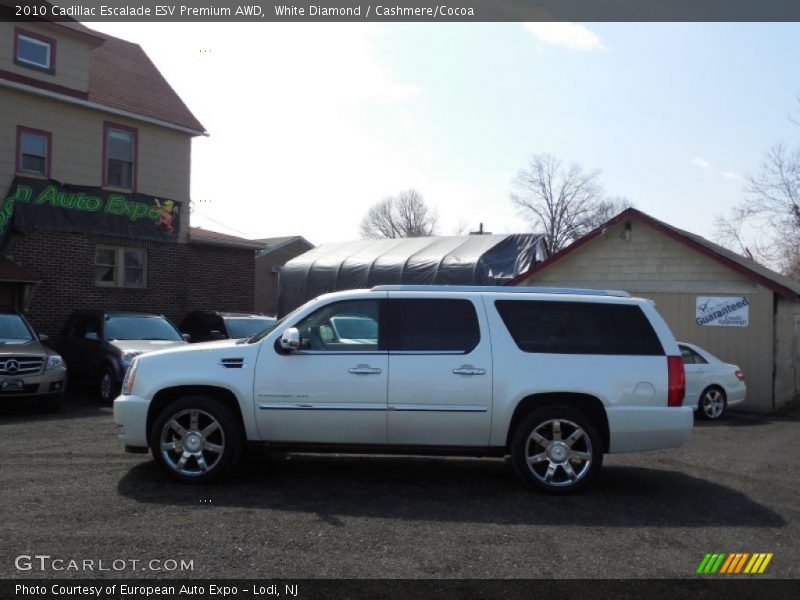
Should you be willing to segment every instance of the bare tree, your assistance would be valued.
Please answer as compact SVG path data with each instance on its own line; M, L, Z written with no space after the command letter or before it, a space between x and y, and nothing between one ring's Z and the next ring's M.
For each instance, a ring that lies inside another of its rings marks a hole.
M386 197L371 207L366 216L362 219L360 227L361 236L366 239L376 239L418 237L436 235L438 228L438 216L435 210L428 208L419 192L410 188L395 196Z
M587 172L575 162L565 167L558 158L546 153L532 155L526 166L519 171L513 185L515 190L511 195L511 200L517 207L521 215L531 221L535 230L547 234L547 250L553 254L600 225L617 213L632 205L629 200L622 198L606 198L599 180L600 172L596 170Z
M459 236L466 235L469 231L469 223L466 219L462 217L452 231L452 235Z
M716 227L721 243L753 260L777 268L796 279L800 279L800 149L791 152L782 144L776 144L766 153L759 172L746 178L745 190L746 199L733 208L729 216L717 216Z

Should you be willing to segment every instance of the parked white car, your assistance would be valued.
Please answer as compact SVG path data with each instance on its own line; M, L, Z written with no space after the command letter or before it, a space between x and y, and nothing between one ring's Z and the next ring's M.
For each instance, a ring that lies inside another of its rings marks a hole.
M147 451L176 480L199 483L220 477L232 468L247 442L263 442L282 450L418 454L510 455L517 474L529 486L552 493L567 493L585 486L599 471L604 454L671 448L684 444L692 429L692 410L683 406L684 368L677 342L651 302L621 292L536 288L421 286L379 286L372 289L332 293L310 301L263 332L244 340L191 345L136 357L126 375L121 395L114 402L114 418L122 441L130 451ZM343 316L372 321L372 327L359 327L358 339L324 336Z
M686 390L684 405L693 408L702 419L716 420L722 417L727 407L743 403L746 397L745 375L739 366L726 363L696 345L680 341L679 346L683 358L686 375Z

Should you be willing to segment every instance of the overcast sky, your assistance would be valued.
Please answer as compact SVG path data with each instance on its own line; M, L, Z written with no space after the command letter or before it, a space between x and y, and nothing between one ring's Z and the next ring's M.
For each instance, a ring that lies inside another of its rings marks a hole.
M194 140L192 170L193 225L248 237L302 235L316 244L357 238L360 219L372 203L406 188L415 187L441 216L442 232L450 235L462 223L475 230L481 220L491 232L530 231L530 225L516 213L508 198L514 175L532 153L545 151L603 172L602 181L609 195L629 197L636 207L674 225L713 238L713 218L742 198L742 176L757 170L763 154L774 142L800 140L800 129L789 121L800 87L795 58L800 55L800 24L440 24L156 24L88 23L93 28L140 44L211 134Z

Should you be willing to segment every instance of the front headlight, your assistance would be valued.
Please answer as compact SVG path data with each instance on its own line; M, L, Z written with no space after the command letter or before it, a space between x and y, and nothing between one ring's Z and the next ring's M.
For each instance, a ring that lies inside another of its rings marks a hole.
M124 367L128 368L135 357L141 354L141 352L135 351L129 352L123 352L121 355L121 361Z
M129 395L132 393L134 386L136 374L138 367L138 362L134 356L130 365L127 369L123 382L121 389L121 393L125 395Z
M64 367L64 362L62 357L58 354L54 354L49 356L47 362L45 370L52 370Z

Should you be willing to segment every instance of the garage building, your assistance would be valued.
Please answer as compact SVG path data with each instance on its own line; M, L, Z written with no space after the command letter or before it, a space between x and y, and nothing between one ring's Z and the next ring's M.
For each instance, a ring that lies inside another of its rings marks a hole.
M697 344L727 362L739 365L745 373L749 394L743 408L767 413L784 406L800 394L800 283L696 235L671 226L635 209L628 209L587 235L516 278L511 285L562 286L626 290L633 295L652 299L678 340Z

